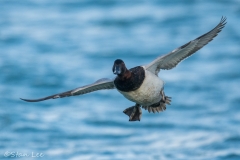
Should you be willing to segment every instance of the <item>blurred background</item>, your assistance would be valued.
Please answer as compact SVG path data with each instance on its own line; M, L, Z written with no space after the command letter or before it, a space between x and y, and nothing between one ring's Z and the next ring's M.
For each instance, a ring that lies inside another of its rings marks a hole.
M42 153L43 157L39 159L148 159L170 160L175 159L189 160L196 159L226 160L240 159L240 89L240 0L170 0L89 0L85 1L69 0L50 1L46 0L0 0L0 6L0 134L0 159L34 159L31 154ZM218 24L222 16L227 16L227 25L217 37L205 47L170 71L161 71L159 75L165 82L165 95L172 97L172 105L168 106L166 111L159 114L150 114L144 110L141 122L129 122L128 117L122 112L125 108L135 105L115 90L100 91L81 96L47 101L36 103L27 103L18 98L39 98L76 88L93 82L101 78L115 78L111 71L114 59L120 58L125 61L128 68L149 63L158 56L167 53L209 31Z

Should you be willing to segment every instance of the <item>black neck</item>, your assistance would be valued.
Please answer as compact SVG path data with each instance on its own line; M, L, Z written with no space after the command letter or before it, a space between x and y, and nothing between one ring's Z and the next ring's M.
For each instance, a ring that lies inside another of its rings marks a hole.
M138 66L126 71L128 72L124 74L119 76L119 74L114 81L114 83L116 87L118 90L127 92L129 91L133 91L139 88L143 82L145 77L145 72L143 68L143 67Z

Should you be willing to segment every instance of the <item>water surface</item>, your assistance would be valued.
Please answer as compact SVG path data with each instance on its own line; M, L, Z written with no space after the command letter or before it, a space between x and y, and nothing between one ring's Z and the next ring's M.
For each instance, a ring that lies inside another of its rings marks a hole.
M219 160L224 159L231 160L240 159L240 132L239 128L240 118L240 44L240 3L236 0L172 1L122 0L99 1L95 0L81 1L74 0L46 1L28 0L24 1L12 0L1 0L0 5L0 72L0 159L19 159L16 154L24 154L21 159L30 159L33 153L43 153L44 157L38 159L158 159L165 160L180 159L184 160L201 159ZM159 76L165 81L165 93L173 99L172 103L165 112L158 114L149 113L144 110L141 122L129 122L127 116L121 112L126 108L134 105L115 90L101 91L77 97L72 97L35 103L25 103L18 98L38 98L72 89L95 81L103 77L114 78L111 69L115 59L120 58L124 60L129 68L148 63L161 54L165 54L212 29L220 20L221 16L226 16L228 23L221 33L212 42L172 70L160 72ZM3 155L10 152L14 157Z

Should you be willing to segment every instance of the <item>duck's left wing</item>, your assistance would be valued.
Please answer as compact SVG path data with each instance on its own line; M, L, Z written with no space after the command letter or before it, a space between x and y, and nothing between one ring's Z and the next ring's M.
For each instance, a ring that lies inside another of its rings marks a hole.
M145 66L146 70L147 70L157 75L160 70L161 69L168 70L173 68L177 66L177 64L186 58L190 56L197 51L210 42L213 38L217 36L219 32L223 29L226 23L226 18L222 16L221 20L217 26L210 31L195 39L176 49L165 55L161 56L157 58L149 64Z
M89 85L83 86L69 91L57 94L56 94L46 97L38 99L25 99L19 98L21 99L28 102L35 102L44 101L44 100L60 98L72 96L81 95L95 91L99 90L108 89L114 89L115 87L113 81L113 80L105 78L101 79L100 79L93 83Z

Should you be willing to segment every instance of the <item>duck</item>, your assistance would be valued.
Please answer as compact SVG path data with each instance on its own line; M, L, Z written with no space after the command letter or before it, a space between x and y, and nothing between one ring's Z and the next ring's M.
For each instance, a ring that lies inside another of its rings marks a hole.
M193 40L192 40L168 53L158 57L148 64L147 65L137 66L133 68L129 69L126 66L126 65L122 59L116 59L113 64L112 71L116 76L114 79L104 78L100 79L95 82L91 84L87 85L71 90L42 98L38 99L26 99L20 98L21 100L29 102L35 102L44 101L44 100L61 98L86 94L92 92L100 90L109 89L116 89L120 93L127 99L135 103L135 105L125 109L123 112L129 117L129 121L141 121L142 112L141 107L151 113L161 112L166 110L166 105L171 105L171 97L165 95L164 90L164 82L158 75L161 70L169 70L177 66L180 62L194 54L197 51L207 44L222 31L226 24L226 17L222 17L220 21L213 29L206 33Z

